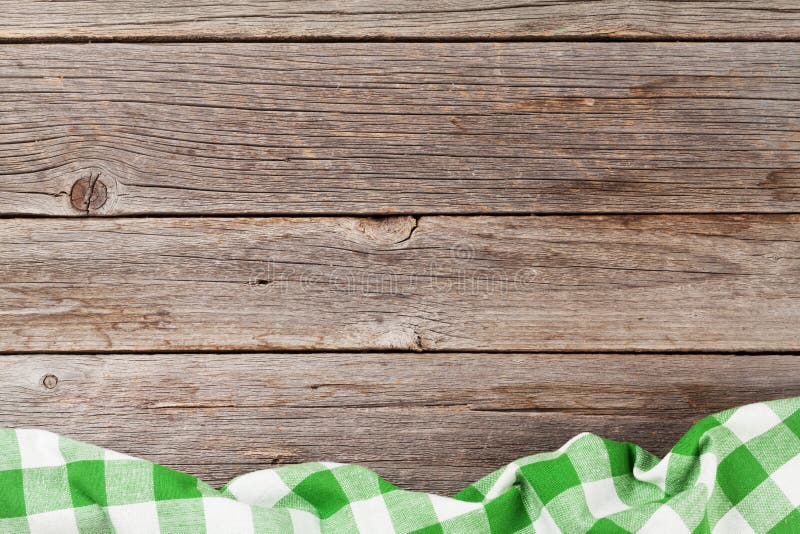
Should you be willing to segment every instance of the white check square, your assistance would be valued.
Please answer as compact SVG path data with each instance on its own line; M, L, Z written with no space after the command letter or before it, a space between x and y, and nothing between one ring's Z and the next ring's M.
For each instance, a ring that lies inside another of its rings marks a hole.
M582 486L588 508L594 517L599 518L605 517L630 508L619 497L612 478L591 482L583 483Z
M395 531L388 509L382 495L377 496L369 499L351 503L350 508L355 520L355 522L360 532L391 533Z
M758 436L766 432L782 421L769 407L762 403L758 403L745 406L736 410L733 414L724 424L739 440L745 443Z
M52 467L65 465L65 461L59 447L59 439L58 435L46 431L31 429L20 429L16 432L19 445L21 465L22 469L45 467Z
M538 534L563 534L563 532L549 513L546 508L543 508L538 518L533 523L533 529Z
M274 470L261 470L239 477L227 487L227 491L234 495L238 501L248 504L267 508L271 508L292 491Z
M437 517L438 521L443 522L458 516L465 514L483 507L480 503L465 502L450 498L430 494L429 499Z
M203 504L205 516L206 530L206 534L240 534L251 533L253 529L252 513L249 506L231 499L218 497L203 498Z
M677 512L667 505L659 507L637 534L690 534L690 531L683 520Z
M645 471L634 465L633 470L633 474L636 479L641 481L648 482L657 486L663 491L665 491L666 485L666 479L669 466L670 458L671 453L668 453L665 457L649 470Z
M294 509L288 509L289 512L294 532L306 534L319 534L321 531L319 518L311 513L305 511Z
M712 534L754 534L754 531L750 525L742 515L738 511L735 507L726 513L714 527L712 530Z
M74 508L64 509L31 515L27 518L31 534L79 534Z
M110 520L117 534L157 534L160 532L157 508L155 501L124 505L110 506L106 509Z
M780 489L791 503L795 507L800 506L800 455L797 455L775 471L770 477L772 480Z

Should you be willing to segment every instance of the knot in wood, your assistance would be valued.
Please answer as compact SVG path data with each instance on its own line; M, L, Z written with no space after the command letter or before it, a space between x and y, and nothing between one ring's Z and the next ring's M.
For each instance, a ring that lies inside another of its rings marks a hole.
M73 185L70 196L72 206L77 210L86 212L100 208L106 203L108 194L107 187L99 178L99 174L78 179Z
M58 384L58 378L52 374L48 374L43 377L42 382L43 386L47 389L53 390Z

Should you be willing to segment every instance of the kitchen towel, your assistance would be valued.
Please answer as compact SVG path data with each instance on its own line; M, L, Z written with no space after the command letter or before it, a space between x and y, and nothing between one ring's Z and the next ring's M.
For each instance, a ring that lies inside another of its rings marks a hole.
M153 463L72 440L38 429L0 429L0 532L19 533L284 533L431 533L598 532L731 533L800 532L800 397L748 405L718 413L699 421L662 460L631 443L614 442L588 433L577 435L558 450L522 458L477 481L452 498L400 489L364 467L326 462L307 463L253 472L236 478L220 491L189 475Z

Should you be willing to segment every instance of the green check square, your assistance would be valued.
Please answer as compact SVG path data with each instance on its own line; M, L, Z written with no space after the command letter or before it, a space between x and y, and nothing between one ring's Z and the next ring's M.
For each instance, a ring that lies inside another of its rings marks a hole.
M445 534L441 524L436 523L413 531L409 534Z
M623 442L619 442L608 440L603 440L608 455L611 472L612 477L623 475L630 475L636 458L636 446L631 443Z
M529 464L521 467L521 471L526 479L532 483L541 501L546 504L563 492L581 483L576 471L567 455L562 454L553 459Z
M576 470L581 481L584 483L607 479L612 477L610 463L604 458L598 458L598 452L604 449L606 440L597 436L586 434L579 439L574 441L570 446L566 452Z
M602 518L595 522L587 532L587 534L629 534L629 531L616 524L615 522L608 518Z
M113 460L106 462L105 468L106 484L106 498L109 506L120 505L154 501L153 476L153 464L142 460Z
M588 506L582 486L580 484L567 489L552 499L546 506L547 511L552 518L562 531L568 533L586 531L595 521L595 520Z
M490 492L502 475L503 476L508 470L516 471L520 467L516 463L512 463L489 474L480 479L457 494L456 498L462 500L466 500L475 499L478 494L482 496L480 500L471 502L478 502L482 501L484 496ZM473 495L468 499L465 496L467 495Z
M293 488L315 473L329 470L326 466L319 462L310 462L296 465L277 468L274 471L289 488Z
M105 450L99 447L83 443L66 438L60 436L59 443L59 448L66 463L90 460L104 460L105 456Z
M765 532L771 529L777 521L786 516L795 508L782 491L769 477L738 503L737 509L756 532Z
M704 418L692 426L688 432L683 436L671 450L672 454L679 454L687 456L698 456L700 453L700 446L701 438L705 433L721 424L714 416Z
M701 521L702 517L701 511L698 507L698 503L707 503L709 489L704 484L700 485L692 483L693 485L677 495L663 500L669 507L681 517L687 529L693 529Z
M711 530L707 513L704 513L698 525L692 532L692 534L706 534L712 531Z
M84 506L74 509L75 516L78 529L81 534L114 534L114 529L109 525L107 512L100 505L92 505L90 506Z
M781 520L773 527L769 530L769 534L794 534L800 531L800 509L796 508Z
M529 526L532 522L526 510L522 497L518 488L514 487L488 502L485 506L485 511L492 534L503 534L518 531Z
M651 501L637 506L634 514L629 511L625 511L619 512L605 519L610 519L613 517L614 528L621 528L625 532L631 533L636 533L643 529L644 526L649 519L657 510L661 508L666 501L665 499L654 499ZM605 522L598 525L598 521L594 521L593 526L597 532L602 532L600 529L607 525ZM609 532L618 532L613 529Z
M154 496L155 501L199 498L202 496L197 486L197 479L187 474L169 469L154 463L152 476Z
M791 430L796 436L800 437L800 410L797 410L787 418L783 420L783 424Z
M161 500L156 503L160 531L164 532L195 532L200 533L205 531L205 514L202 499L188 499L183 498L176 500Z
M307 477L294 488L293 492L315 506L320 518L325 519L331 516L349 503L348 498L340 486L336 478L330 470L324 470L314 473Z
M616 492L622 502L631 507L640 507L663 499L664 493L660 488L654 484L643 482L635 478L632 474L614 477L613 481Z
M98 460L88 460L84 461L78 461L67 464L67 471L72 502L74 507L79 507L94 504L98 504L103 506L107 505L105 481L105 462Z
M798 398L786 398L784 399L780 399L769 401L766 403L769 407L782 421L796 414L798 410Z
M355 524L355 518L351 509L350 506L343 506L325 519L324 527L324 531L337 533L342 532L347 532L352 529Z
M490 526L485 513L483 509L476 509L465 514L440 522L444 534L463 534L467 532L472 533L485 533L489 532ZM512 534L512 530L508 530L507 533Z
M2 496L0 499L0 518L11 518L25 516L26 512L25 497L23 485L23 470L7 470L5 471L0 471L0 488L2 488Z
M398 487L388 482L382 478L378 476L378 482L379 490L381 494L385 494L399 489Z
M281 534L294 532L293 522L287 510L278 510L256 506L251 508L252 513L253 531L260 534ZM197 529L198 534L204 532L204 529ZM186 503L192 501L182 501Z
M697 457L692 457L679 454L670 454L668 457L667 472L665 483L665 493L669 496L678 494L693 486L699 474L697 467Z
M33 468L25 469L23 473L23 485L25 493L25 501L28 514L34 514L69 508L73 506L69 485L66 465L61 466Z
M800 450L800 438L787 426L783 424L777 424L766 432L750 440L747 445L749 449L766 471L771 473L775 471L797 455ZM773 446L780 443L780 447Z
M30 531L27 517L16 517L12 518L0 518L0 534L28 534Z
M466 532L479 532L484 533L489 532L489 521L483 508L478 508L461 515L444 520L439 523L442 527L443 534L463 534ZM512 530L506 530L508 534L512 534Z
M469 502L474 502L478 503L483 501L485 497L480 491L473 486L468 486L463 490L456 494L455 498L462 501Z
M351 465L353 466L340 466L330 471L336 479L339 485L346 496L349 502L353 502L367 500L382 493L379 483L379 478L372 472L360 466Z
M13 429L0 429L0 470L12 470L21 468L21 459L18 441L16 433Z
M718 467L718 473L717 480L725 495L734 506L747 496L767 478L768 474L745 445L741 445L721 461Z
M430 500L428 496L420 493L399 490L384 495L384 501L389 512L390 517L395 528L399 532L410 532L431 525L438 524L437 517Z

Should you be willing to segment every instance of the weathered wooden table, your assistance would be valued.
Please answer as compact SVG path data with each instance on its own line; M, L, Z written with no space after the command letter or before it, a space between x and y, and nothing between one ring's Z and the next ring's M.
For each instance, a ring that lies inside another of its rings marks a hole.
M800 394L800 11L794 1L684 2L661 1L549 2L294 1L197 3L114 0L42 3L2 2L0 41L0 425L42 427L188 471L216 484L254 468L321 459L362 463L407 488L452 492L513 458L553 448L581 430L634 442L661 454L700 416L731 405Z

